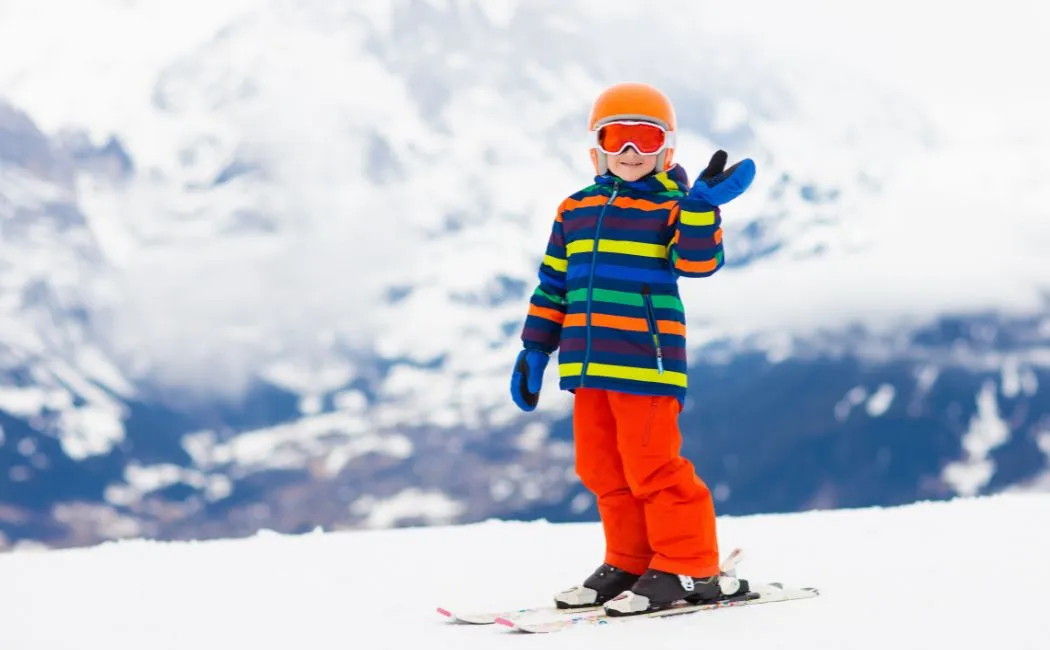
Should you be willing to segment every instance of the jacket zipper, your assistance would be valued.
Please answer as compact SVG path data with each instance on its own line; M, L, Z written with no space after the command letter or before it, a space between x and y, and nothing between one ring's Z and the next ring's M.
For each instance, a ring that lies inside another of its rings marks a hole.
M650 288L645 284L642 288L642 294L646 309L647 322L650 334L653 340L658 374L663 374L664 370L662 358L662 353L654 305L650 293Z
M614 184L613 190L608 200L602 207L596 224L587 293L586 304L586 338L585 357L581 368L580 385L584 386L586 374L589 364L589 360L591 353L591 334L592 300L594 277L599 245L600 233L604 215L609 204L611 204L618 194L620 187L618 179Z

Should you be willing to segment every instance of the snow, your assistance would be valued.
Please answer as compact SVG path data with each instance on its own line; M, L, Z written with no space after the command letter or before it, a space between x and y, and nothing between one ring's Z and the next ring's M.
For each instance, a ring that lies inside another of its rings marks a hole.
M21 387L1 386L0 391L0 409L13 415L25 417L39 413L48 403L53 403L60 398L61 394L47 391L37 386Z
M61 440L62 447L67 456L75 460L81 460L92 456L103 455L124 439L125 431L120 411L100 406L87 405L64 410L59 419L59 426L62 433Z
M1010 426L999 413L995 382L986 380L976 398L977 413L972 417L969 428L962 436L962 446L967 456L962 460L948 464L942 471L942 478L961 496L972 496L989 483L995 471L995 462L990 457L991 451L1009 441L1010 437Z
M862 386L856 386L849 390L846 394L834 407L834 414L837 421L842 422L848 418L854 408L869 398L868 390Z
M366 527L377 528L389 528L405 521L419 518L431 525L445 523L452 521L466 510L464 505L449 498L440 492L426 491L415 488L408 488L389 498L362 497L351 504L351 512L364 516L362 524Z
M1023 393L1028 396L1036 394L1038 387L1038 379L1032 368L1023 366L1017 358L1012 356L1004 359L1001 371L1001 392L1003 396L1012 399Z
M526 645L543 648L664 649L688 645L742 648L849 648L853 650L938 647L962 650L1007 647L1023 650L1045 648L1050 640L1050 622L1044 614L1050 563L1045 562L1046 530L1050 523L1050 494L1015 494L899 507L720 518L721 549L744 548L741 577L820 587L821 596L810 600L626 624L616 630L582 628L525 640L497 626L467 627L446 623L435 608L488 610L548 603L555 592L584 578L601 560L603 537L596 523L557 524L490 521L475 525L279 535L265 531L247 539L164 543L131 539L76 550L26 550L0 555L0 610L7 613L0 635L3 648L46 650L104 644L107 649L207 650L233 647L330 649L365 646L377 650L428 647L492 650Z
M231 482L227 477L219 475L206 476L198 471L169 464L146 466L131 464L125 468L124 477L127 485L112 485L107 488L105 495L107 502L117 505L126 505L137 501L144 495L177 483L182 483L201 489L207 500L212 501L224 498L232 492Z
M878 417L884 414L891 406L896 393L895 388L889 384L882 384L868 400L866 404L866 411L870 417Z
M531 422L521 427L521 432L515 441L516 446L525 451L536 451L541 449L545 444L549 435L549 426L541 422Z
M403 459L413 455L413 444L406 436L395 432L374 431L359 413L337 411L305 416L289 423L254 430L220 442L214 432L202 431L187 435L184 440L184 447L202 471L220 471L232 465L238 472L301 467L313 458L325 458L325 469L335 475L346 463L361 455L375 453Z
M1050 493L1050 422L1042 424L1042 430L1036 432L1034 436L1039 449L1046 458L1046 465L1048 469L1043 472L1032 479L1020 485L1012 487L1004 492L1010 493L1025 492L1032 491L1046 493Z

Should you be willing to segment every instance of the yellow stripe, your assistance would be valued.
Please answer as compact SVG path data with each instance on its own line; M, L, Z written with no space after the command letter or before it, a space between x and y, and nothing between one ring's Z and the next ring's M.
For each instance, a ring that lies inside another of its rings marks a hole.
M618 240L607 240L603 239L599 241L599 252L617 253L637 256L663 258L667 256L667 249L664 245Z
M543 259L543 263L555 270L563 273L567 271L568 264L566 260L559 259L546 254Z
M591 376L631 380L654 383L675 385L682 387L687 387L687 374L665 370L661 375L656 369L646 368L637 368L625 366L596 363L591 363L588 367L588 375ZM559 366L560 377L568 377L581 375L582 369L582 363L566 363Z
M581 374L582 370L582 363L564 363L559 366L560 377L576 376Z
M701 213L682 210L680 214L680 224L688 226L710 226L715 224L715 215L714 211L703 212Z
M591 363L588 367L588 375L612 378L633 380L653 383L670 384L686 388L687 382L687 377L684 373L665 371L661 374L654 368L637 368L625 366L595 363Z
M632 255L645 257L666 258L667 254L667 247L659 244L642 243L625 240L614 240L600 239L598 248L599 252ZM568 244L566 253L570 256L576 253L584 253L593 251L593 240L578 240Z
M679 190L677 183L666 174L662 173L655 176L664 186L669 190L675 191Z
M570 242L566 247L567 255L571 257L573 254L589 252L593 250L593 240L587 239Z

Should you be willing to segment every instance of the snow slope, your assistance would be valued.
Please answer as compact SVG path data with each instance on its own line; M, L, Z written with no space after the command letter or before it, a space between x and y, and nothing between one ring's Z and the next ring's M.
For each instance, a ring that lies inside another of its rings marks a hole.
M706 647L866 650L941 648L961 650L1007 647L1022 650L1045 648L1050 641L1045 592L1050 575L1045 549L1050 528L1050 496L1016 494L883 509L830 511L720 519L722 547L743 546L746 554L740 574L822 588L818 599L629 624L617 629L574 629L551 636L523 638L497 627L464 627L447 624L436 615L435 607L515 607L544 602L557 590L586 575L600 558L602 538L598 525L500 522L456 527L280 536L263 533L249 540L172 543L127 541L71 551L18 552L0 556L0 646L14 650L50 650L86 646L120 650L204 650L247 647L263 650L306 647L312 650L433 648L484 649L519 647L616 649Z

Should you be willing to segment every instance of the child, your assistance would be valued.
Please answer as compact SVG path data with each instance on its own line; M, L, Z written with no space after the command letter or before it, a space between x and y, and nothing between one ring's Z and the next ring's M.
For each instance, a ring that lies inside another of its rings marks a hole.
M590 116L595 183L567 197L558 208L522 333L523 349L517 357L511 381L512 398L521 409L531 412L537 405L543 374L552 353L559 349L560 388L573 393L576 470L583 485L595 495L605 537L605 562L579 586L556 595L556 603L562 608L601 605L612 615L630 615L663 608L678 600L700 602L731 596L747 590L746 580L731 594L723 594L719 582L719 554L712 496L690 462L680 455L681 436L677 422L687 388L685 317L677 286L678 277L708 277L724 266L720 207L747 189L755 173L749 158L725 170L726 154L719 150L691 189L685 171L673 162L676 122L673 108L666 95L646 84L624 83L609 88L597 98Z

